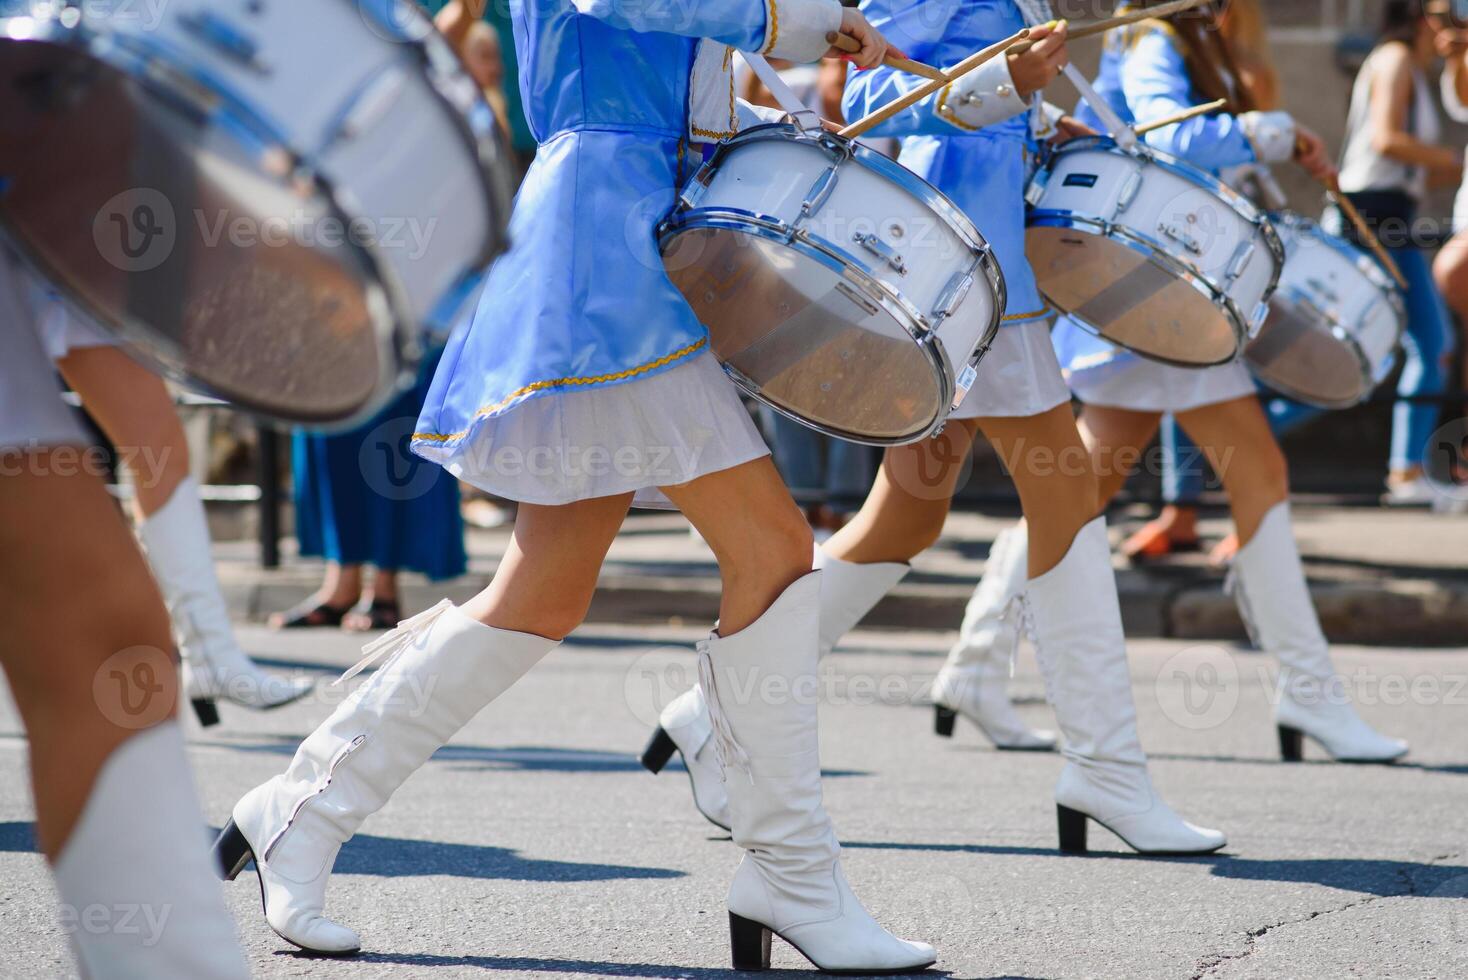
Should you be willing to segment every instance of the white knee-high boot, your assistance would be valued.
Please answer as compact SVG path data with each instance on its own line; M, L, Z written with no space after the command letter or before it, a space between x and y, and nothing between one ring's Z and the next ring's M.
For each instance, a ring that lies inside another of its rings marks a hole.
M665 706L658 723L641 757L642 765L655 774L661 771L676 750L681 756L690 778L695 804L706 819L727 831L730 827L727 798L711 744L712 730L703 691L697 685ZM851 563L829 556L818 546L815 551L813 567L824 572L820 595L820 628L819 655L823 657L906 575L910 567L904 563Z
M1056 788L1061 850L1085 851L1087 818L1100 822L1138 852L1164 854L1212 852L1227 842L1220 832L1191 825L1178 816L1154 791L1138 736L1119 605L1104 518L1098 517L1080 529L1064 559L1050 571L1029 581L1025 599L1026 617L1045 679L1047 693L1065 738L1063 750L1067 761Z
M307 951L338 955L355 953L360 947L358 934L323 915L327 881L338 851L368 816L383 806L398 787L484 706L493 701L559 644L556 640L484 626L445 600L366 647L368 656L342 679L384 654L389 659L301 744L286 771L247 793L234 807L233 816L214 847L221 874L232 880L253 857L260 880L267 922L279 936Z
M206 517L195 480L186 476L162 508L142 521L137 531L173 621L183 663L184 690L202 724L211 725L219 722L214 700L221 698L252 709L269 709L292 702L310 692L314 686L311 678L287 678L261 671L237 645L214 569Z
M1408 752L1408 743L1376 733L1354 710L1342 685L1336 691L1337 675L1312 602L1292 528L1289 504L1283 501L1268 511L1252 539L1236 555L1228 583L1256 645L1277 658L1280 666L1277 689L1276 718L1283 756L1288 762L1301 759L1303 734L1313 738L1336 760L1359 762L1391 762Z
M1019 624L1010 610L1027 583L1028 532L1023 522L997 535L983 575L967 607L959 638L935 680L932 695L935 705L935 730L940 736L952 737L956 716L961 715L977 726L999 750L1048 751L1056 748L1055 732L1026 726L1010 701L1007 687L1011 663L1020 642Z
M730 637L714 634L699 645L700 677L708 701L716 748L725 765L734 839L745 851L728 896L734 969L768 968L770 934L778 934L820 969L859 972L917 969L936 961L932 946L896 939L873 920L849 888L841 867L838 842L822 803L816 694L818 657L821 572L813 572L792 584L756 622Z
M207 826L197 800L177 723L170 721L133 735L115 749L100 769L86 803L52 870L62 906L62 927L69 937L82 977L97 980L247 980L250 974L211 864L203 833Z

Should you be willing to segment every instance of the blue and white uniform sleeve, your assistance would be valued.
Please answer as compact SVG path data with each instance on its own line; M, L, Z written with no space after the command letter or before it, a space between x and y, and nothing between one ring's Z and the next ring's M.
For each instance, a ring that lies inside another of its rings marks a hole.
M1009 73L1008 59L1001 55L955 82L898 113L868 132L870 136L953 135L956 130L970 131L1001 122L1029 109L1028 103L1017 94ZM861 7L869 22L892 43L916 60L930 60L959 6L959 0L866 0ZM842 106L847 120L858 119L925 84L928 80L883 66L849 74Z
M1288 160L1294 152L1295 126L1287 112L1251 112L1240 115L1209 114L1152 131L1143 137L1147 144L1203 168L1215 171L1244 164ZM1193 93L1184 59L1171 38L1161 30L1152 30L1142 36L1126 55L1121 65L1121 83L1126 103L1138 125L1192 108Z
M799 62L818 60L829 48L826 34L840 30L842 12L839 0L722 0L718 2L648 2L644 0L569 0L579 13L597 18L620 29L641 32L660 32L715 40L739 49Z

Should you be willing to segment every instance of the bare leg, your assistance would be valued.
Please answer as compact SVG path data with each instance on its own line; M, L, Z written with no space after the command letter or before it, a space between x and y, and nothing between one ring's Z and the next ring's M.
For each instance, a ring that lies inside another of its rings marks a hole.
M937 541L951 506L951 500L978 427L976 420L952 421L939 436L887 450L874 486L857 515L822 547L830 556L852 563L906 562Z
M1267 513L1277 504L1287 499L1289 490L1287 461L1274 437L1258 398L1250 395L1232 401L1206 406L1177 416L1179 422L1193 440L1207 453L1227 492L1241 547L1247 545Z
M1028 574L1033 579L1056 567L1068 551L1077 532L1098 514L1098 481L1068 402L1037 416L1016 418L996 417L978 420L981 428L1007 466L1019 495L1028 526L1029 545Z
M1460 334L1468 327L1468 230L1458 234L1441 249L1433 265L1433 275L1442 296L1456 317ZM1462 365L1461 389L1468 393L1468 357L1464 357ZM1463 336L1460 337L1460 351L1463 346Z
M44 853L54 861L69 835L104 760L143 725L127 726L132 717L155 724L173 717L178 691L167 612L144 561L99 478L88 474L61 475L53 450L27 454L23 472L0 477L0 554L10 559L0 563L0 617L7 625L7 641L0 645L0 658L29 737L39 843ZM107 711L94 692L94 682L104 670L123 679L143 681L118 694L128 700L126 717ZM85 601L78 601L78 583L86 583Z
M87 410L128 464L136 494L135 507L140 518L156 513L169 501L180 482L189 475L189 454L183 428L164 382L117 347L101 346L75 349L57 363L68 384L80 395Z
M1086 405L1078 422L1083 440L1090 452L1098 477L1099 507L1104 509L1120 490L1139 463L1146 448L1156 434L1162 414Z

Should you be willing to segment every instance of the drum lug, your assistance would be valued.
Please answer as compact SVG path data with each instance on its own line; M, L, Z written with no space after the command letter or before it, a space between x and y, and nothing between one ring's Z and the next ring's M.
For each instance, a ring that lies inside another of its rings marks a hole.
M907 268L904 261L899 253L873 233L855 232L853 236L853 241L862 246L874 255L881 259L891 268L900 275L907 275Z
M1135 170L1131 174L1119 195L1116 208L1116 215L1121 215L1134 201L1143 184L1143 174L1141 170Z
M1162 222L1158 225L1159 232L1166 237L1182 245L1185 250L1196 256L1203 255L1203 247L1189 234L1184 230L1173 224Z
M836 186L838 175L838 165L832 165L818 176L807 192L800 209L801 217L807 218L822 207Z
M936 322L940 322L950 316L958 307L966 297L974 282L974 274L960 271L954 273L940 294L931 314Z
M697 208L707 191L712 179L714 171L710 163L704 163L681 192L679 200L680 204L684 209L691 210Z
M1242 274L1255 250L1255 243L1251 241L1242 241L1238 246L1227 267L1225 275L1230 282L1237 280Z

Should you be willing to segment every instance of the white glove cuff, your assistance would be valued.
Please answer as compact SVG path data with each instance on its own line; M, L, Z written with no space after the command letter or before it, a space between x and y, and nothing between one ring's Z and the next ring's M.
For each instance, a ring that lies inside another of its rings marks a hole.
M1011 76L1007 57L1001 54L939 91L935 107L938 117L960 129L970 131L996 124L1027 111L1029 105L1017 92Z
M765 41L759 53L772 57L803 63L819 60L831 46L827 40L827 34L839 31L842 19L842 8L838 0L766 0L766 30Z
M1280 163L1290 161L1294 156L1296 140L1296 124L1290 113L1279 111L1252 111L1241 114L1238 118L1246 137L1254 149L1260 163Z

